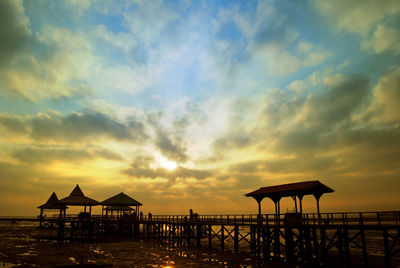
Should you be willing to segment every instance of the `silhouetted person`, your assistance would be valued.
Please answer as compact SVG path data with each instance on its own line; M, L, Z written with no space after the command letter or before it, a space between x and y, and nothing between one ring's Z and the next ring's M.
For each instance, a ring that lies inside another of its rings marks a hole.
M149 212L148 217L149 220L152 220L152 213Z
M144 218L143 217L143 212L141 210L140 215L140 219Z

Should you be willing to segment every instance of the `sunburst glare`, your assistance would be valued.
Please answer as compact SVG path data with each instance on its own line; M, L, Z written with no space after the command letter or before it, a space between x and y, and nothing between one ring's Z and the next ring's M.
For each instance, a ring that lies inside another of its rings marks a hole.
M172 171L170 170L175 170L177 167L178 166L176 162L167 160L161 162L162 167L164 167L166 169Z

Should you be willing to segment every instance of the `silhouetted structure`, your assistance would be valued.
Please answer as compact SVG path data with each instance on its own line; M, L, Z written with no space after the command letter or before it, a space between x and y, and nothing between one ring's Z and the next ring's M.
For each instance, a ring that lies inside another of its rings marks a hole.
M51 196L49 198L46 203L38 207L40 210L40 214L39 218L40 222L40 226L42 225L43 217L44 217L43 213L46 211L50 211L59 212L59 216L61 217L64 213L65 216L65 212L67 208L68 207L64 204L59 203L59 202L58 198L55 192L53 192Z
M135 212L137 216L139 213L139 206L142 206L142 203L139 202L122 192L101 202L102 208L102 213L103 215L105 210L105 215L107 218L109 212L113 213L114 211L117 212L117 215L122 212L123 213L127 211L132 210L131 206L132 206L136 207Z
M61 204L73 206L84 206L84 212L86 212L86 208L89 207L89 214L91 214L91 210L92 206L96 206L101 204L99 202L84 195L78 184L77 184L69 196L59 200L58 202Z
M261 218L261 201L266 197L270 198L274 202L275 206L275 214L276 216L280 214L280 201L282 197L292 197L295 203L296 214L297 212L297 198L299 199L300 207L300 213L302 213L302 200L305 195L313 195L317 202L317 209L318 215L320 215L319 200L321 196L325 193L331 193L335 191L323 184L317 180L313 181L309 181L294 183L272 186L267 187L263 187L255 191L249 193L244 196L249 197L253 197L257 201L258 205L258 211Z
M56 216L43 219L50 227L57 226L57 232L53 232L48 238L54 238L60 241L68 240L77 241L85 240L89 241L112 235L145 239L154 239L172 246L207 246L211 249L217 246L223 251L229 249L236 253L247 252L258 258L262 258L267 262L271 260L284 260L288 263L295 263L307 266L325 266L329 264L349 266L353 263L368 265L376 260L390 267L392 259L399 257L400 237L400 211L384 212L365 212L319 213L319 199L325 193L330 193L334 191L318 181L301 182L261 188L245 195L255 198L259 205L259 212L261 212L261 200L266 197L271 198L275 204L275 214L205 215L194 216L193 208L189 212L192 216L189 221L187 215L153 215L149 213L147 217L140 211L140 217L129 215L125 217L68 217L60 218ZM129 211L134 210L129 206L136 206L136 213L143 204L122 193L100 202L107 211ZM60 209L64 211L65 202L75 205L88 205L88 200L96 201L84 196L78 185L69 197L62 199L64 203L59 203L54 192L45 205L38 208ZM280 198L289 196L294 199L297 213L297 197L300 201L300 213L294 214L301 217L299 221L291 222L287 219L288 214L280 215ZM316 198L318 213L302 213L302 198L306 195L312 195ZM375 247L380 247L380 255L370 252L370 242ZM39 219L5 218L0 218L0 220L29 220L36 221Z

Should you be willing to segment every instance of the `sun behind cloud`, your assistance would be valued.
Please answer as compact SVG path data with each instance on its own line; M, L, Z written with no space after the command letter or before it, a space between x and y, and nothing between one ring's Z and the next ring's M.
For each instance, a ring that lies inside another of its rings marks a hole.
M177 164L176 162L167 160L163 160L161 163L161 166L165 168L166 169L171 171L176 169L178 165Z

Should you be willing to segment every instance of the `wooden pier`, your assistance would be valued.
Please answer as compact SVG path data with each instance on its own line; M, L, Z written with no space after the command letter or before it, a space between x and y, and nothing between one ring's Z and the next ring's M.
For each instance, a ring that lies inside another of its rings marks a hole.
M400 263L400 211L392 212L336 213L305 214L297 218L298 214L289 213L276 216L275 214L251 215L202 215L191 218L187 215L154 215L150 218L146 216L141 218L136 216L106 217L99 215L94 215L86 219L79 219L71 214L61 218L48 218L43 220L43 230L52 230L53 239L61 240L86 240L91 241L116 236L135 239L153 239L164 245L184 247L193 246L234 253L247 253L260 260L266 262L273 260L279 260L291 263L310 265L325 265L329 264L340 265L382 263L388 268L394 263ZM0 220L14 221L39 220L35 218L9 218L2 217Z

